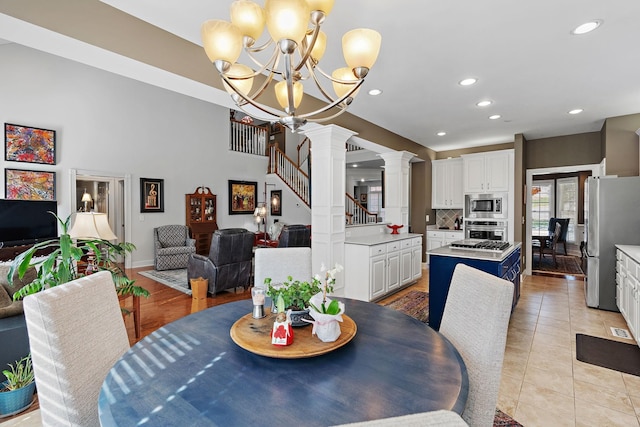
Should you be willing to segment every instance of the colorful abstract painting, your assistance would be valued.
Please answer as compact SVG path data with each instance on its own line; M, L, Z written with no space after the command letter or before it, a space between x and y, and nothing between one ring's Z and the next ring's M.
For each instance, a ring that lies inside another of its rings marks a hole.
M10 169L5 169L5 199L36 200L55 200L55 172L37 171Z
M229 180L229 215L242 214L253 214L256 206L257 182L237 181Z
M5 160L32 163L48 164L53 165L56 163L55 156L55 138L56 132L53 130L48 130L5 123Z

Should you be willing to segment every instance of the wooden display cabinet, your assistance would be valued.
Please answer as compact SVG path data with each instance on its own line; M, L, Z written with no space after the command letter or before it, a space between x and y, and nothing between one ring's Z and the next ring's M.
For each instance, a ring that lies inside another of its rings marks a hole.
M195 192L190 194L186 194L186 224L189 228L192 238L196 240L196 253L207 256L209 252L213 232L218 229L216 220L217 210L216 195L212 194L210 188L201 186L197 188Z

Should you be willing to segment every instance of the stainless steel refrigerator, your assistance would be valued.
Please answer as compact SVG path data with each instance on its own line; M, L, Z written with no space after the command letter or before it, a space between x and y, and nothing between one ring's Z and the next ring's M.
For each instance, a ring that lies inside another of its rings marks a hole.
M585 294L587 306L607 310L618 311L616 300L616 244L640 245L640 177L589 177L585 184L585 203L588 208L585 212L586 248L587 256L587 277L585 281Z

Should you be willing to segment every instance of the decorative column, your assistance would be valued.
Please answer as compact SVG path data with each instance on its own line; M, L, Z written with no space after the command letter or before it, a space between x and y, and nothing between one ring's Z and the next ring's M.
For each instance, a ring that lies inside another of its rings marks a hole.
M346 169L346 141L356 133L335 125L316 126L303 132L312 141L311 150L311 214L312 236L312 265L314 274L319 273L322 262L329 270L337 263L344 265ZM334 286L334 294L343 295L344 282L343 275L339 273Z
M385 202L385 221L391 224L400 225L401 223L404 227L399 230L400 233L407 233L409 226L410 167L409 162L416 154L405 151L392 152L382 153L378 155L385 161L385 180L384 184Z

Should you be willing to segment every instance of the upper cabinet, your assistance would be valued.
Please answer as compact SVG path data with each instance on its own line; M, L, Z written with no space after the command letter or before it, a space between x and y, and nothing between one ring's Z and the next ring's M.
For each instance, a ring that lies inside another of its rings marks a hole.
M436 160L432 161L432 209L462 209L464 202L462 180L463 176L462 172L463 162L461 158L454 158L456 159Z
M497 151L466 155L462 155L463 171L463 181L464 193L484 193L505 192L509 192L509 185L513 175L514 163L514 150L501 150Z

